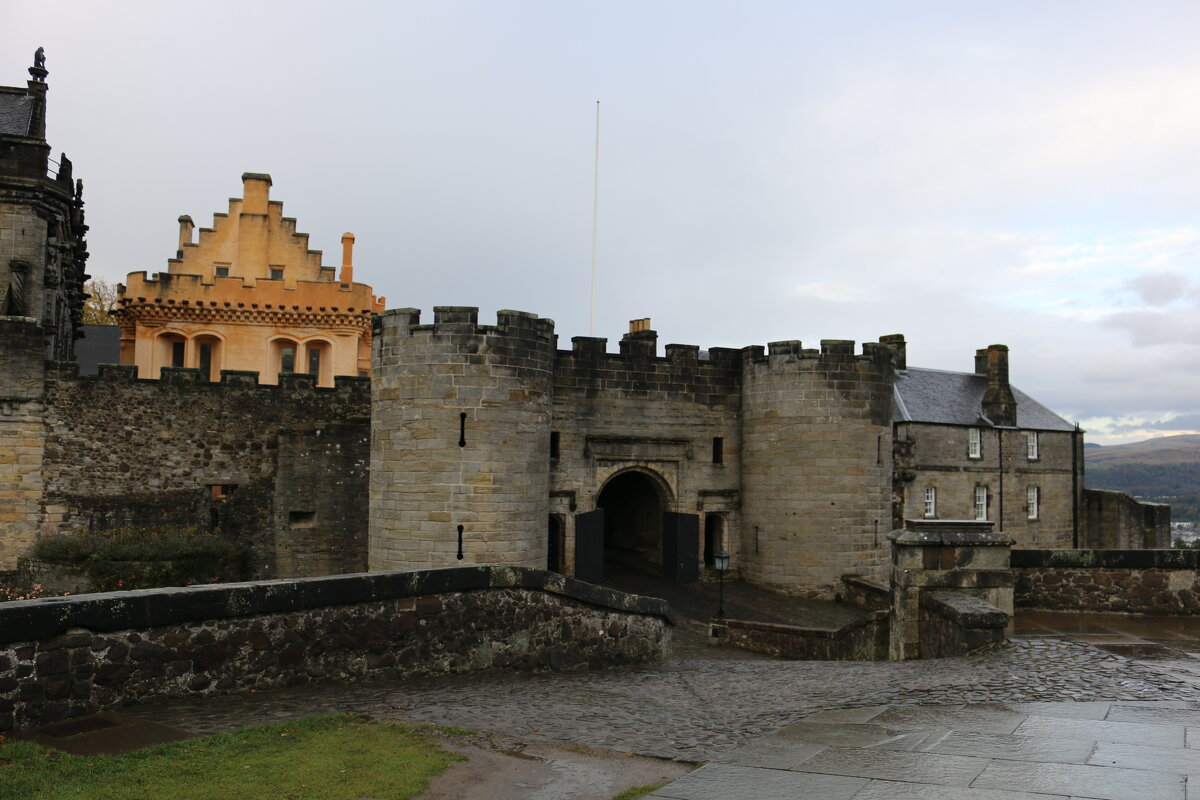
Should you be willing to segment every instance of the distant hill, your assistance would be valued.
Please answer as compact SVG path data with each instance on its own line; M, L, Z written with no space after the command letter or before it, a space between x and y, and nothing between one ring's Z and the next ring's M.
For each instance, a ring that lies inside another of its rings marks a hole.
M1172 504L1172 519L1176 521L1192 521L1200 523L1200 435L1189 434L1158 438L1138 443L1085 449L1085 484L1090 488L1124 491L1137 496Z

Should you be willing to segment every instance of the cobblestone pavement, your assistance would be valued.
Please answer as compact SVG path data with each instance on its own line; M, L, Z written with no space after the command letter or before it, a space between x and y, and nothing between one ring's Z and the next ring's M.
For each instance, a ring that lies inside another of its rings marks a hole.
M818 710L882 705L1105 700L1200 701L1200 683L1105 651L1085 643L1046 638L1018 640L986 656L907 662L828 662L672 660L659 667L586 673L488 674L417 680L315 685L130 708L123 713L206 733L321 713L350 711L411 722L458 726L513 739L565 743L687 761L711 760L761 734L772 732Z

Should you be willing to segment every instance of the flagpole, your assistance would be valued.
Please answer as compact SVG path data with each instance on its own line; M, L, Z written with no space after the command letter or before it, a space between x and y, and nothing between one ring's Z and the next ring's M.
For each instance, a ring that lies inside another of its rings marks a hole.
M597 241L598 219L598 188L599 166L600 128L600 101L596 100L596 120L593 199L592 239L591 268L590 318L589 327L589 336L595 337L595 319L597 276Z

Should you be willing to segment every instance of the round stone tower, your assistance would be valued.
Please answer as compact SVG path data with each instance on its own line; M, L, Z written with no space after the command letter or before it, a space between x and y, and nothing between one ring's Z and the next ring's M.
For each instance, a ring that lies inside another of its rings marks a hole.
M478 325L476 308L436 306L434 324L419 325L420 312L413 309L388 310L378 320L373 342L369 549L370 570L486 564L544 567L546 563L546 529L549 512L549 451L554 343L553 321L518 311L499 311L497 326Z
M825 340L820 351L802 349L799 341L772 342L766 355L760 346L744 349L742 484L742 534L740 538L740 571L747 580L811 596L830 598L840 590L840 575L852 573L883 580L888 562L887 535L891 528L892 416L892 351L885 345L865 343L862 355L855 356L853 342Z

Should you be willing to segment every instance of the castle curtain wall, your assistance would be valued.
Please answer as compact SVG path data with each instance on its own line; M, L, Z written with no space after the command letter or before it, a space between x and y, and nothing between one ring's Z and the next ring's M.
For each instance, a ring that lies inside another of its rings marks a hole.
M67 366L47 375L42 533L130 524L217 525L244 538L252 548L252 571L258 575L280 577L354 571L365 568L365 520L355 518L347 506L365 507L369 393L367 379L337 378L337 389L315 389L309 376L291 376L281 386L259 386L254 373L225 373L222 383L204 383L195 369L168 369L162 381L135 380L132 367L104 366L98 377L79 377ZM270 510L258 516L265 524L247 526L243 514L230 513L247 499L252 507Z

